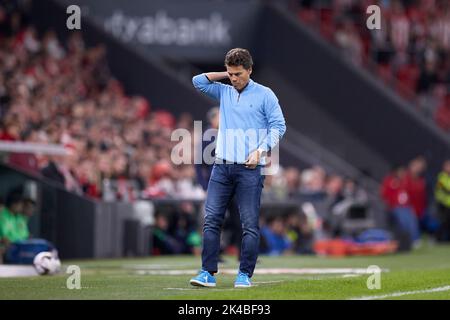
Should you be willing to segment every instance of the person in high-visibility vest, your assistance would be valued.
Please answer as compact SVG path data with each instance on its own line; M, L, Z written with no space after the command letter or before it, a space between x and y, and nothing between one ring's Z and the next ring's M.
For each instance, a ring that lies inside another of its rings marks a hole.
M435 199L437 204L437 208L440 222L440 225L437 237L439 241L450 241L450 160L446 160L443 166L443 170L439 173L435 190Z

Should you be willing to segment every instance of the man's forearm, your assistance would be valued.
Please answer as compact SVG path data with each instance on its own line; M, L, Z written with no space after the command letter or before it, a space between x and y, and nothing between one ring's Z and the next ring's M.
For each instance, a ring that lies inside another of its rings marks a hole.
M224 79L228 77L228 73L226 72L208 72L210 73L205 73L205 74L211 82L212 81L218 81Z

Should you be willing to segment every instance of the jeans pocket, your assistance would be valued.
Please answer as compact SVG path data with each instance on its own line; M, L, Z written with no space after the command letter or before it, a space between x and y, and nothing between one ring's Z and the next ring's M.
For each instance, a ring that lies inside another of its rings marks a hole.
M260 183L262 188L264 188L265 177L266 176L261 174L260 177Z

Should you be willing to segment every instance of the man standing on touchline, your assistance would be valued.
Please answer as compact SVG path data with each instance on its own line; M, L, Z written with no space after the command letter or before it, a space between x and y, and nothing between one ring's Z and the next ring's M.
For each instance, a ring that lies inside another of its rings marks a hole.
M250 287L259 249L259 218L260 202L264 179L262 168L266 163L265 154L275 147L286 131L285 120L277 98L271 89L249 79L252 72L253 61L248 49L234 48L227 53L225 59L226 72L211 72L193 76L193 86L208 96L220 102L220 121L215 153L216 158L208 185L203 231L202 268L198 275L189 281L193 286L216 287L216 280L213 274L218 272L218 261L220 246L220 235L226 209L233 196L236 194L243 233L241 246L239 270L234 285L236 287ZM216 82L228 77L232 86Z

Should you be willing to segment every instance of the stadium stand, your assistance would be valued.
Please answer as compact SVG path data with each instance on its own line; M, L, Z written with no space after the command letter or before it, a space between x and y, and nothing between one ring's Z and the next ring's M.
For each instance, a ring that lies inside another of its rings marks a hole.
M389 1L369 1L337 0L333 1L309 0L301 0L290 2L296 8L297 16L302 22L316 30L329 42L333 44L342 51L343 55L357 65L365 67L378 77L386 86L391 87L402 97L413 104L427 118L434 120L437 126L448 132L448 117L450 89L450 59L449 55L450 41L450 4L447 0ZM366 8L370 5L378 5L381 9L381 19L382 25L380 30L369 30L366 26L367 15Z
M53 32L49 31L40 38L32 25L22 25L16 32L3 39L2 56L3 100L9 102L2 105L2 122L1 140L63 144L69 151L70 157L52 157L29 154L20 156L14 155L9 157L9 163L42 175L65 185L66 189L95 198L100 198L105 192L105 179L113 179L116 187L114 198L136 198L138 190L149 188L150 195L175 196L180 193L188 197L197 197L198 189L184 181L193 178L193 167L174 171L170 163L170 150L173 145L167 143L174 128L192 129L192 119L189 114L180 115L178 122L170 112L163 110L152 110L149 102L143 96L126 96L119 81L111 76L106 63L103 47L86 48L79 34L73 34L64 48ZM171 184L164 188L158 184L166 177L170 177Z

